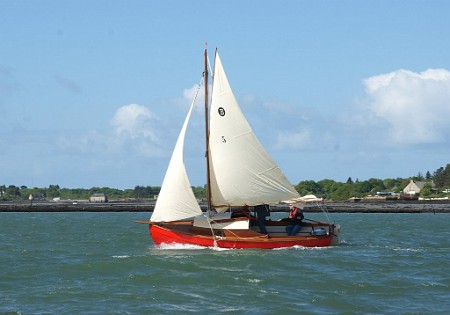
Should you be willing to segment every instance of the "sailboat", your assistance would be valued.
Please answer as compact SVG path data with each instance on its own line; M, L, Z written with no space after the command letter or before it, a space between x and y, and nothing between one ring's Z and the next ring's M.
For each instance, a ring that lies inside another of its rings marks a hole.
M243 113L233 93L225 72L217 48L215 52L211 103L209 107L208 86L208 54L205 48L203 82L205 90L206 159L207 187L207 210L203 212L194 194L187 174L183 155L186 132L195 102L194 98L186 117L177 141L153 212L149 221L139 221L149 225L150 235L157 246L168 244L196 245L204 247L234 248L238 249L249 248L272 249L297 246L310 247L322 247L336 245L339 241L340 226L329 222L303 221L299 233L289 237L286 230L287 220L262 220L263 227L256 223L254 216L249 215L246 211L259 206L270 206L288 204L302 207L308 202L318 203L322 200L311 195L301 197L260 143Z

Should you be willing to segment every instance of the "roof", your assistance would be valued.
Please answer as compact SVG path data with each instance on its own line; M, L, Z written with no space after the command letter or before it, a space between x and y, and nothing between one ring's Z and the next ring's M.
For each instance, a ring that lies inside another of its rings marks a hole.
M433 181L413 181L419 189L422 189L425 185L426 184L430 184L432 188L436 187L436 186Z
M105 194L103 193L94 193L94 195L93 193L91 197L105 197Z

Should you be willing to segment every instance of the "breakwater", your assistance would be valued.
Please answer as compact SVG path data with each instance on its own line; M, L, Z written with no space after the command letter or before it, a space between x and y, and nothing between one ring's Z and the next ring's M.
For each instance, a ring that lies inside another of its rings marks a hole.
M16 203L0 202L0 212L151 212L154 208L154 202L119 202L99 203L79 202L75 203L53 202ZM389 201L367 202L324 202L320 205L326 206L329 213L450 213L450 200L440 201ZM313 204L309 204L304 207L304 212L318 212L322 211L319 206ZM285 212L289 211L286 205L271 206L271 212ZM206 205L201 205L202 209L206 211Z

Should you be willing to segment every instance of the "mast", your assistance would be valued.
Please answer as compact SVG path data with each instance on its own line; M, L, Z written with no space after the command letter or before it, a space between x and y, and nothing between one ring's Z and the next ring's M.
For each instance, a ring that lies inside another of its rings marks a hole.
M208 92L208 70L207 49L205 49L204 54L204 70L203 75L204 73L205 95L205 129L206 137L205 135L206 143L206 151L205 155L206 159L207 175L207 184L206 182L207 188L207 213L209 217L211 206L211 190L210 167L210 163L209 154L210 150L209 145L209 110L208 97L209 99Z

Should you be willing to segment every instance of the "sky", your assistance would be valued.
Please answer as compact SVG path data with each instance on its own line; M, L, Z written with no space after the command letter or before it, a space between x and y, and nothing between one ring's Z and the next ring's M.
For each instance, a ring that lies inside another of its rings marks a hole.
M111 187L120 189L161 185L174 146L203 70L203 52L206 47L212 61L214 49L218 48L228 79L244 113L260 141L293 184L306 180L332 179L338 181L409 177L433 171L450 163L450 1L357 1L250 1L173 1L1 0L0 5L0 184L43 188L52 185L69 188ZM201 187L205 183L203 114L201 102L193 114L186 140L185 159L192 185Z

